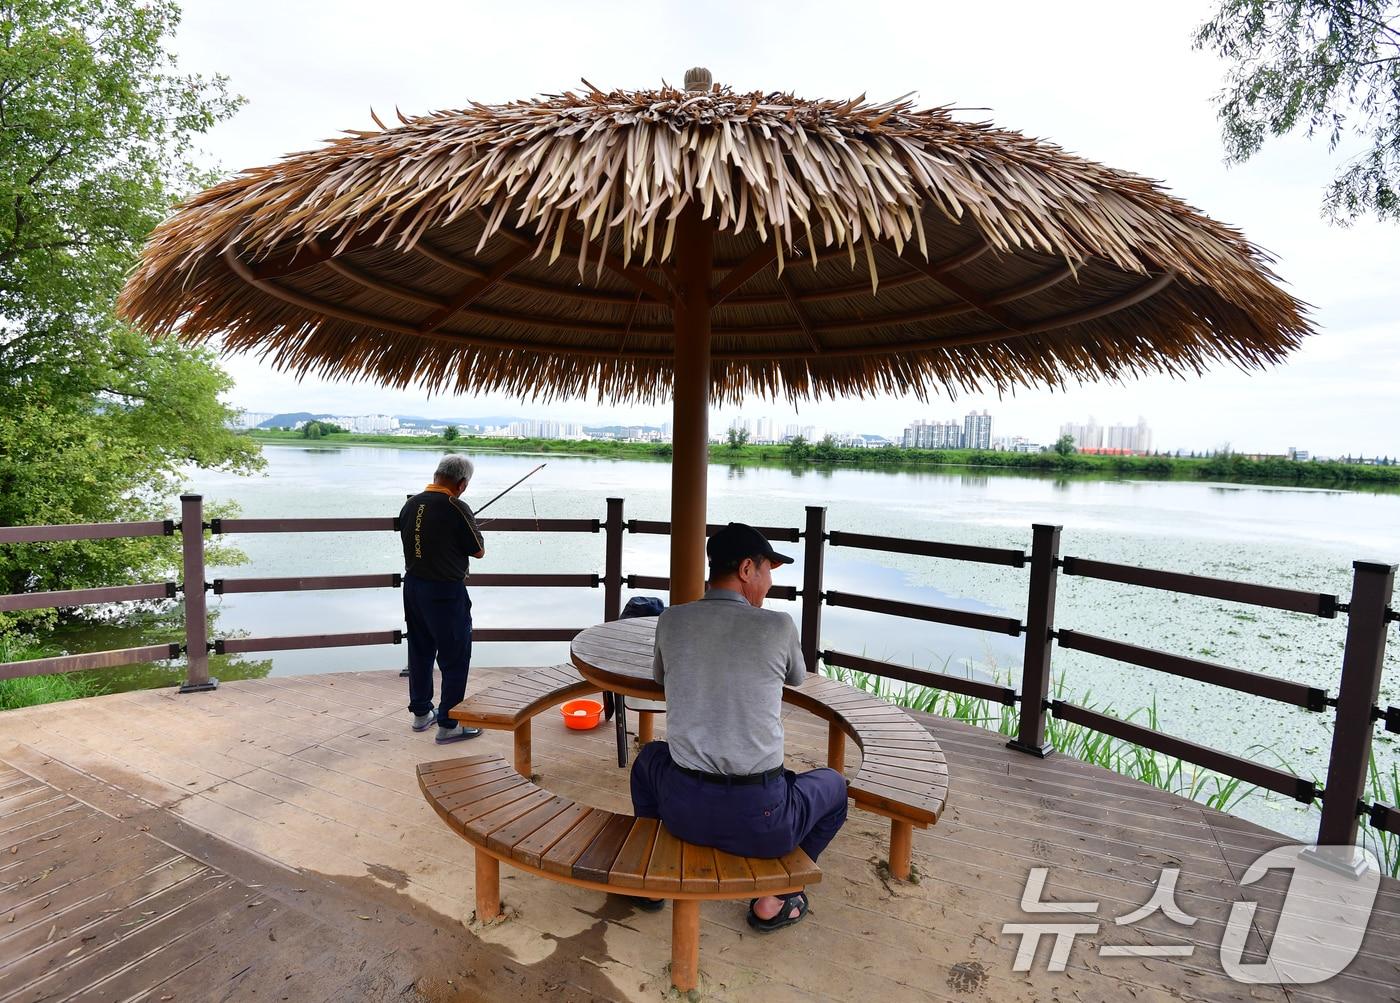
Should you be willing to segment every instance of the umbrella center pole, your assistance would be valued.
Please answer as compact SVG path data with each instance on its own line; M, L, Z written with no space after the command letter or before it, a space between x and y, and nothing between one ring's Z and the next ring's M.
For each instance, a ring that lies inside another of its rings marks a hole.
M691 204L678 217L675 247L676 260L675 345L673 396L673 433L670 577L670 603L674 605L699 599L704 591L708 452L708 425L711 376L711 323L709 295L713 262L713 227L701 217L699 207Z

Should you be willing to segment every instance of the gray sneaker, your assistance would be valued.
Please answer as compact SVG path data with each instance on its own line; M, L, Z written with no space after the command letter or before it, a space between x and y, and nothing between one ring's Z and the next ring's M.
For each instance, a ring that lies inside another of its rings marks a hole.
M427 730L435 721L435 713L431 710L421 715L414 715L412 722L412 730L415 732L421 732Z
M482 734L481 729L464 727L460 724L456 724L450 729L439 726L435 739L437 744L445 744L474 738Z

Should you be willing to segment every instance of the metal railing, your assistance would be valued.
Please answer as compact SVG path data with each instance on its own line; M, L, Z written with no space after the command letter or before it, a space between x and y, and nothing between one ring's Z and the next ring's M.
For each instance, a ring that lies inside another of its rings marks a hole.
M1060 526L1033 525L1030 552L826 530L826 508L808 505L804 527L759 527L772 540L803 544L803 586L775 586L771 598L800 603L800 637L808 670L816 672L819 662L1017 707L1017 731L1008 746L1040 757L1052 753L1046 734L1049 715L1306 802L1322 799L1319 844L1354 844L1362 817L1377 830L1400 834L1400 808L1364 800L1375 723L1400 733L1400 707L1377 707L1388 628L1400 618L1391 607L1396 565L1356 561L1350 598L1345 604L1332 595L1059 555ZM204 529L214 534L312 532L396 532L394 518L228 519L203 522L201 496L182 495L182 520L43 527L0 527L0 544L182 534L183 581L0 596L0 611L185 597L185 641L0 664L0 678L111 667L162 658L188 657L183 693L218 686L208 673L208 655L402 642L403 628L283 637L208 638L205 594L400 587L400 573L204 580ZM1349 617L1337 693L1299 682L1055 626L1057 584L1061 574L1301 613L1328 619ZM1049 699L1053 652L1056 647L1095 655L1320 713L1336 708L1325 786L1270 766L1065 701ZM852 609L1024 638L1024 658L1020 688L820 648L822 608ZM1025 619L829 590L824 587L827 548L850 548L1028 569ZM624 519L624 500L611 498L604 519L492 519L491 532L595 533L604 536L604 572L470 575L468 585L483 588L602 588L604 621L619 617L623 588L666 589L666 576L623 573L623 534L668 535L669 522ZM571 639L582 627L508 627L473 630L473 641L559 641Z

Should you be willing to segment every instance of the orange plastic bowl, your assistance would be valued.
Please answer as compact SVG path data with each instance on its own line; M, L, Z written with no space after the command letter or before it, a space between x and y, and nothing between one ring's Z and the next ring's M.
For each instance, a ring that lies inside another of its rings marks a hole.
M564 703L560 708L567 728L578 730L588 730L597 726L601 718L603 706L600 702L588 699L576 699Z

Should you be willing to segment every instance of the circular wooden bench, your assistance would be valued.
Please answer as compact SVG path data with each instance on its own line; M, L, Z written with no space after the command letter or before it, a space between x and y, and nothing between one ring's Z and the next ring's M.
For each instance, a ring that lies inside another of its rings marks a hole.
M904 881L910 876L913 828L934 825L943 811L948 797L948 773L946 759L935 738L903 709L840 682L820 676L809 676L800 686L784 688L784 700L829 722L827 766L843 772L846 737L851 735L862 752L862 764L855 776L847 778L849 796L858 806L891 819L889 866L891 875Z
M485 754L418 765L418 784L432 808L475 849L476 914L479 921L489 922L500 914L499 863L503 861L534 875L599 891L673 900L671 985L683 992L695 988L698 980L700 900L746 899L795 891L821 880L821 871L800 848L779 859L741 857L677 840L658 820L595 809L542 789L496 755Z

